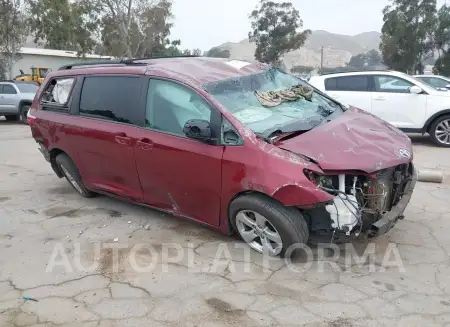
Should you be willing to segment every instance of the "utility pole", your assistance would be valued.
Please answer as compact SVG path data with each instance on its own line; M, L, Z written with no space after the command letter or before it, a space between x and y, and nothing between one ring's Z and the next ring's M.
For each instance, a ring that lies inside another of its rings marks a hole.
M321 50L321 59L320 68L322 72L323 69L323 60L324 52L324 48L322 45Z

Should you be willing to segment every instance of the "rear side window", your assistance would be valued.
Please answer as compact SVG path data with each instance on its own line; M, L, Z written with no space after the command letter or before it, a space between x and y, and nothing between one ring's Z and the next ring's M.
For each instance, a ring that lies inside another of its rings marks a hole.
M72 92L75 80L75 78L71 77L64 77L62 78L56 78L51 80L45 87L41 100L42 109L45 110L56 111L69 112L69 102Z
M369 77L362 75L355 76L347 76L328 78L325 81L325 89L328 91L357 91L361 92L370 91L369 82Z
M138 109L140 105L141 85L141 78L132 76L90 76L85 78L81 93L79 113L82 116L88 116L122 123L138 125L140 112Z
M2 84L4 85L0 85L0 94L17 94L17 93L16 89L12 86L8 84Z

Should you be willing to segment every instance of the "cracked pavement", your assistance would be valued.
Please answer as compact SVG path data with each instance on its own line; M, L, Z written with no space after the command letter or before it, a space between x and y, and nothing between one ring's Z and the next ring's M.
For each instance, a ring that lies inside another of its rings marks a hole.
M234 238L222 235L176 217L102 196L91 199L80 198L64 179L58 179L37 149L27 126L0 121L0 327L24 326L43 327L62 326L79 327L140 326L300 326L323 327L394 326L450 326L450 218L450 185L419 183L403 219L389 233L369 242L363 239L348 245L337 245L327 248L311 246L311 253L302 255L290 262L280 259L269 259L248 250L246 246ZM420 166L446 168L450 158L450 150L433 148L424 137L414 137L416 164ZM357 263L365 251L370 253L370 261ZM25 301L24 296L38 299Z

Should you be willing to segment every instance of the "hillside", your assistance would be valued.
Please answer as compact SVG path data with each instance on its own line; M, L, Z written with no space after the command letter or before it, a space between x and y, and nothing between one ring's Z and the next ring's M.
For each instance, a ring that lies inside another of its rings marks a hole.
M378 50L381 34L375 31L362 33L354 36L336 34L320 30L316 30L311 33L304 47L294 51L290 52L285 55L285 65L289 68L295 65L311 66L316 67L320 66L321 54L321 48L324 47L324 66L329 67L335 67L345 65L350 59L354 55L374 49ZM254 60L255 44L248 41L248 38L236 43L228 42L218 46L221 49L226 49L230 51L231 59Z

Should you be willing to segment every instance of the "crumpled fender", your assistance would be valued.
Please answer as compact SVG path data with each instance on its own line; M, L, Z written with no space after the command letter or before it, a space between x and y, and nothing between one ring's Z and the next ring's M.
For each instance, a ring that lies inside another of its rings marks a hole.
M317 203L329 201L333 199L333 196L322 190L314 186L313 187L309 186L307 187L297 183L295 184L290 184L284 185L278 188L273 192L271 196L275 199L279 201L283 204L287 206L296 206L300 207L304 206L307 207Z

